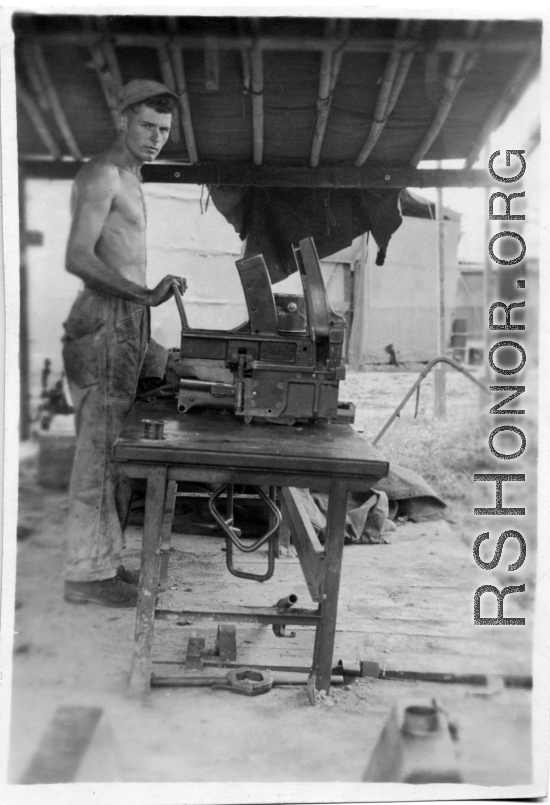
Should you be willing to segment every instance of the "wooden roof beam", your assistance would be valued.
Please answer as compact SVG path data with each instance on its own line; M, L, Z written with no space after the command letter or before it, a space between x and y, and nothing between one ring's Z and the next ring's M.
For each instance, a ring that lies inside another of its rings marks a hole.
M205 87L207 91L219 91L219 53L216 42L216 38L212 36L205 36L204 43L204 59L205 81Z
M50 112L50 105L42 81L36 67L31 44L28 42L23 42L20 51L24 67L30 86L33 90L37 100L39 108L44 112Z
M98 28L101 33L101 40L100 45L103 51L107 66L113 81L114 89L118 99L118 95L123 85L123 81L115 48L115 43L116 39L109 30L107 17L97 17L97 24Z
M104 96L112 118L115 129L118 133L119 126L118 99L114 81L106 62L103 50L100 45L92 45L90 49L92 60L92 65L96 73L103 91Z
M143 166L144 181L203 184L210 185L226 185L270 187L351 188L365 189L376 188L431 187L472 187L491 186L492 178L486 170L471 171L444 169L434 170L397 167L378 168L330 167L320 166L316 168L304 167L260 166L238 163L225 163L205 164L193 166L164 164L157 162Z
M361 189L419 187L493 187L494 181L487 170L417 169L403 167L369 168L338 167L296 168L264 166L256 167L249 164L227 162L196 165L169 164L156 161L143 166L144 182L177 183L220 186L227 185L266 187L353 188ZM66 161L55 162L30 158L25 160L24 154L22 160L27 175L36 178L72 178L80 167L78 163Z
M409 26L409 20L400 20L398 26L393 48L387 62L372 122L367 139L357 157L354 163L356 167L362 166L371 152L378 139L397 100L400 91L403 85L414 54L410 52L404 55L400 48L400 43L405 39ZM398 83L398 91L394 92L395 83ZM403 62L405 69L399 70ZM392 104L390 109L390 96L392 100Z
M533 74L539 61L539 50L535 49L526 59L522 61L511 81L506 87L504 92L498 100L487 118L475 143L465 161L465 167L469 169L478 159L482 149L489 138L490 134L499 126L511 104L513 104L515 95L520 92Z
M179 110L181 117L181 123L187 148L189 159L192 164L198 164L198 156L192 121L189 99L186 83L184 64L181 49L177 41L177 37L178 23L177 18L172 16L168 18L168 27L172 34L167 48L169 56L175 84L175 92L178 94L180 103Z
M341 27L340 36L342 40L339 48L335 51L323 51L321 57L318 98L317 103L317 115L310 159L310 167L316 167L319 163L321 150L329 115L334 90L340 70L344 52L343 47L349 31L349 20L344 20ZM331 37L334 31L336 20L327 21L327 37Z
M395 106L405 82L416 52L415 50L409 50L402 55L398 70L390 94L385 114L386 119L390 116ZM413 21L413 26L419 33L425 23L421 20Z
M249 36L216 36L216 45L220 51L229 51L249 49L256 45L260 50L321 52L338 49L339 41L312 37L281 37L264 35L257 38ZM443 38L434 45L427 41L412 38L399 45L405 53L412 49L418 52L461 53L477 50L477 42L461 38ZM529 53L540 46L540 36L531 36L510 40L495 39L486 43L483 49L488 53ZM382 38L351 38L344 45L344 52L388 53L392 51L395 45L393 40ZM32 39L47 44L58 44L88 46L96 41L98 35L65 33L37 33ZM113 34L111 40L118 47L149 47L156 48L165 41L165 36L146 34ZM204 36L190 36L176 35L176 42L180 48L188 50L204 50Z
M255 43L251 52L251 83L252 105L253 143L253 159L254 165L258 166L262 164L263 159L264 137L264 117L263 94L264 89L263 60L262 51Z
M492 22L480 23L471 20L467 24L467 39L473 38L477 31L481 29L481 35L476 38L475 42L477 49L473 51L464 50L453 55L450 67L444 82L444 92L432 121L422 140L415 150L410 162L412 167L416 167L425 156L441 131L450 112L455 99L466 77L470 73L478 59L481 45L493 24Z
M117 88L108 66L103 49L100 42L100 37L96 30L90 17L86 17L83 21L83 30L89 36L94 38L94 40L90 39L89 49L91 57L91 66L95 71L103 92L106 103L112 118L115 131L119 131L119 122Z
M24 87L18 79L17 81L17 97L22 103L40 138L55 161L61 159L62 154L57 144L53 138L42 115L40 110L31 95Z
M175 83L175 90L179 97L182 126L187 147L190 162L194 164L198 163L198 154L195 139L185 75L184 64L181 49L178 45L176 39L172 38L168 45L168 50L172 65Z
M245 92L249 92L251 87L251 78L250 55L249 49L244 46L240 48L242 70L243 84ZM238 19L238 25L239 35L241 39L245 39L243 19Z
M123 81L114 45L109 41L103 40L101 44L109 70L112 76L115 89L117 93L122 89Z
M44 90L46 96L54 118L65 142L73 158L77 160L82 160L82 154L70 127L60 102L54 85L49 72L41 46L38 42L35 41L29 44L37 71L40 75Z
M176 92L176 83L170 55L167 46L165 44L158 46L158 54L163 84L172 92ZM173 117L173 124L171 128L170 135L171 139L175 142L180 142L180 131L179 110L175 107Z

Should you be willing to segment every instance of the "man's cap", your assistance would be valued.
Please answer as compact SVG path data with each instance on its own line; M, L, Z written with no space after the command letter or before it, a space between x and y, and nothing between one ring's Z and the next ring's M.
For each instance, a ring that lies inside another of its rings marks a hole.
M123 112L128 106L148 100L150 98L160 95L170 95L175 101L179 101L178 95L167 88L164 84L152 80L140 79L133 79L124 86L120 91L118 95L119 107L119 112Z

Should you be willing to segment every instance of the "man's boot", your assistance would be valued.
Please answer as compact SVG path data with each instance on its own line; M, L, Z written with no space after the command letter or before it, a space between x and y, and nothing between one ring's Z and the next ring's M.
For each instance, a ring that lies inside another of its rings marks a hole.
M137 603L138 591L136 586L122 581L118 576L109 579L98 581L85 582L65 581L64 600L74 603L95 603L109 607L134 607Z

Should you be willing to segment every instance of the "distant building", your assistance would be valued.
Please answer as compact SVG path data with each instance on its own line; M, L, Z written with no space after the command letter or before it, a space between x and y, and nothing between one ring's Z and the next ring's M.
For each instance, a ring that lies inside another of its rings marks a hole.
M484 279L484 266L480 263L459 263L459 281L457 285L455 306L452 312L452 332L450 342L453 357L468 363L477 363L480 359L480 352L483 348L486 326Z
M391 239L384 266L375 266L376 248L365 236L355 240L352 246L323 261L325 277L329 263L339 264L344 275L349 271L351 281L340 283L340 287L349 288L345 312L350 323L347 357L352 369L390 362L392 353L386 349L391 344L399 363L427 361L437 355L438 306L437 230L434 205L417 195L404 190L402 198L403 223ZM446 348L450 346L453 321L457 304L457 290L463 283L459 269L457 255L460 232L460 214L444 207L445 294L446 306ZM342 302L339 298L335 309L342 308Z

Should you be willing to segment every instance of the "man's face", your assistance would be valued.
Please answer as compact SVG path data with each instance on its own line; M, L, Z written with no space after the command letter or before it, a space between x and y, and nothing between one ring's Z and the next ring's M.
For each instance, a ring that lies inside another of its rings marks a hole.
M126 121L126 127L124 131L125 144L135 157L142 162L149 162L154 160L158 155L168 139L172 118L171 113L159 113L152 108L142 104L136 112L130 111L125 115Z

